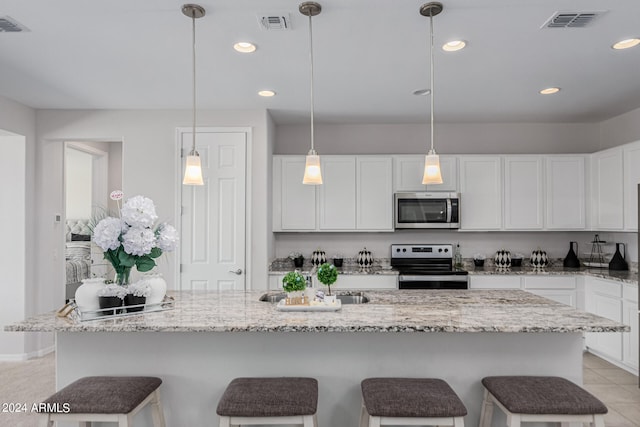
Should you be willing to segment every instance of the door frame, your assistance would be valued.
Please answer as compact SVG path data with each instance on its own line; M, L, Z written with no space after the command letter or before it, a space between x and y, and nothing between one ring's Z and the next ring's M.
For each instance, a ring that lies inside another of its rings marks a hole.
M244 245L245 261L244 269L245 277L245 290L252 289L252 270L250 267L252 263L252 251L250 250L253 240L251 224L252 224L252 196L252 184L250 171L252 167L252 127L245 127L204 126L195 128L196 134L201 133L242 133L246 134L245 145L245 193L244 197L245 207L245 241ZM181 143L183 134L193 132L193 127L177 127L175 139L175 173L176 179L175 194L174 198L175 202L175 209L174 213L176 220L175 222L179 235L182 236L182 164L187 153L183 153ZM180 267L181 262L182 238L174 253L174 289L180 289L181 274Z

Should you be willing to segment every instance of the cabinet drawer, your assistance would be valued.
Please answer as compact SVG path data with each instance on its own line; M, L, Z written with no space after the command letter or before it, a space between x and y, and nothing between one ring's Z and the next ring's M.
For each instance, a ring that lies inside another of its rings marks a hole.
M576 279L572 276L541 276L539 277L524 277L523 280L524 289L576 289Z
M471 289L520 289L520 276L508 276L488 275L486 276L471 276L469 281Z
M638 287L636 286L631 285L627 284L623 284L623 299L633 302L637 303L638 301Z
M603 295L605 295L617 298L622 298L622 283L618 282L613 282L604 280L596 279L591 279L586 281L586 290L587 292L591 291Z
M397 275L366 275L339 275L338 279L334 285L332 285L332 292L349 289L397 289ZM316 280L316 286L322 287L323 285Z

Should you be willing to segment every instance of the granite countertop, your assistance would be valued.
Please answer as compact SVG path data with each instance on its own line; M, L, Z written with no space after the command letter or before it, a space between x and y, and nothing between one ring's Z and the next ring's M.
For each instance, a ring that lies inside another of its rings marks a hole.
M543 269L533 269L527 259L523 260L523 266L506 269L497 269L489 259L484 267L474 267L473 259L464 259L464 269L472 275L583 275L618 281L634 285L638 285L638 275L637 266L634 262L630 271L612 271L607 268L566 268L562 266L562 260L553 260L550 266ZM389 263L389 259L375 259L373 267L363 268L356 264L355 260L347 259L343 266L338 268L339 274L352 275L372 274L377 275L398 275L398 271L392 268ZM269 275L282 275L295 269L292 262L287 258L273 260L269 267ZM312 266L306 259L302 268L296 269L306 275L312 274Z
M389 291L362 291L371 300L367 304L345 305L337 312L278 312L273 303L258 301L264 291L226 291L222 292L202 291L170 292L175 299L175 309L161 312L147 313L125 317L81 322L66 318L58 318L52 311L5 327L5 331L76 332L505 332L509 333L526 332L612 332L629 331L629 327L520 290L393 290Z

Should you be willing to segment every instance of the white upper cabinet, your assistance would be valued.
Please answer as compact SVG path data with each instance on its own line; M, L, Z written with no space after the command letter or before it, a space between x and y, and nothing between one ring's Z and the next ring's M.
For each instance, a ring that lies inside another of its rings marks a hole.
M442 174L443 184L437 184L423 185L422 182L424 167L425 155L399 155L393 157L394 191L413 191L417 192L424 191L441 191L454 192L458 190L457 173L457 158L454 156L440 156L441 176Z
M622 230L624 226L623 214L624 216L623 203L624 194L623 187L623 150L620 146L612 149L597 152L592 155L592 209L593 227L597 230Z
M316 193L315 186L301 184L304 173L305 161L305 156L274 156L273 161L273 231L311 231L316 229Z
M504 228L508 230L529 230L542 229L544 225L543 203L544 199L543 176L543 156L504 156Z
M338 232L369 231L393 231L393 194L392 185L393 177L391 156L323 155L321 159L323 185L302 185L305 161L305 156L274 155L273 163L273 232L292 231L304 232L309 231Z
M624 230L634 231L638 230L638 184L640 184L640 141L623 146L624 168L624 180L623 184L624 192Z
M459 161L460 193L461 230L498 230L502 228L502 160L500 156L460 156Z
M321 157L321 162L323 181L322 185L317 186L319 214L319 229L327 231L332 230L354 230L356 225L356 160L354 156L336 156L326 155Z
M357 165L356 169L357 207L356 228L360 230L383 231L393 231L393 201L392 178L392 158L383 156L356 156Z
M547 229L586 229L586 223L585 156L555 155L545 157L546 163L546 207L545 224Z

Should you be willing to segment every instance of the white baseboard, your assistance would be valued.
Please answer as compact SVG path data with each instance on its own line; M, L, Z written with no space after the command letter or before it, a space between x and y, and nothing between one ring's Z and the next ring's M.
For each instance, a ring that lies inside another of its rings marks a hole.
M25 361L30 359L42 357L54 351L55 351L55 346L51 346L46 348L32 352L27 353L9 354L0 354L0 362L14 362Z

